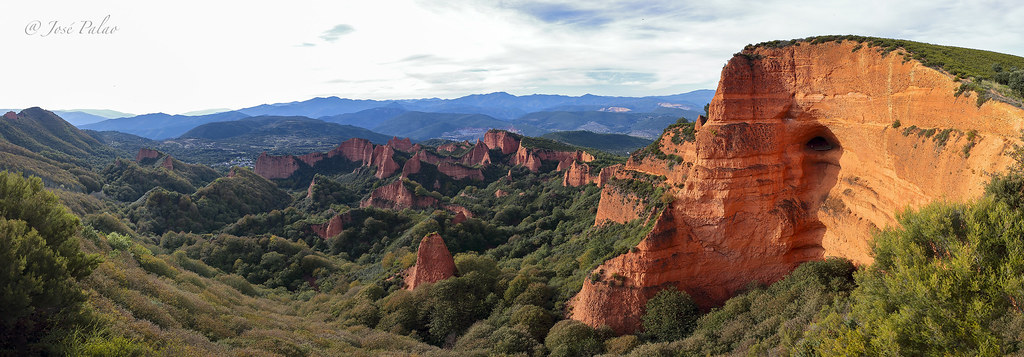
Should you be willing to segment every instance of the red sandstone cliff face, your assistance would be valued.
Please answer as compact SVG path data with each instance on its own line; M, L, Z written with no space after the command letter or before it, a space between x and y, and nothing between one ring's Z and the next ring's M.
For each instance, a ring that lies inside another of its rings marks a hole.
M167 155L161 164L161 168L162 167L168 170L174 170L172 157L169 155Z
M421 208L436 207L438 204L438 200L432 197L426 196L416 196L414 192L407 188L403 180L399 179L387 185L380 187L372 192L369 198L360 203L360 207L367 207L371 206L384 209L390 209L399 210L407 208Z
M1017 141L1024 111L993 100L977 108L974 98L953 97L958 84L947 75L898 56L883 57L873 49L854 51L850 42L755 50L761 58L736 56L725 67L706 122L699 127L691 166L679 164L665 176L677 199L658 217L654 228L633 252L608 260L596 271L598 282L587 281L572 302L571 317L594 326L606 324L622 334L636 329L645 301L664 287L675 286L687 291L704 308L719 304L752 281L772 284L802 262L830 256L846 257L858 263L869 263L870 229L895 224L894 213L906 206L917 207L940 198L959 201L980 196L988 173L1001 171L1011 162L1004 154ZM944 145L912 133L902 134L910 126L929 129L953 129ZM969 142L962 134L975 129L978 134L967 158L962 152ZM660 171L656 163L633 162L627 169ZM611 277L616 274L626 278L620 283ZM892 129L895 120L901 121L902 128Z
M395 153L394 149L390 146L378 146L374 148L371 160L371 164L377 167L377 171L375 175L378 179L389 177L395 173L400 168L393 157Z
M289 155L285 156L272 156L264 152L257 158L254 169L255 173L267 179L282 179L290 177L299 167L297 160L294 156Z
M18 118L17 113L16 113L12 111L8 111L8 112L4 114L4 118L10 120L15 120Z
M503 130L489 130L485 135L483 141L489 149L500 149L503 155L507 155L518 151L520 144L520 140L515 135Z
M466 165L472 166L475 165L490 165L491 160L487 146L478 140L477 142L471 150L463 156L461 162Z
M484 178L482 171L478 168L472 169L456 164L442 163L438 165L438 171L447 176L457 180L466 179L478 180L483 180Z
M333 216L327 223L312 225L311 228L319 237L326 239L332 237L341 233L344 229L344 224L351 222L351 216L347 213Z
M151 149L145 148L141 148L137 154L135 158L135 162L140 162L146 159L155 159L163 155L158 151Z
M588 184L593 180L590 174L590 167L586 164L581 164L576 161L573 161L566 170L563 177L563 186L571 186L576 187Z
M413 152L413 145L409 138L400 139L396 137L394 137L388 141L387 145L393 147L394 149L406 152Z
M431 283L443 280L453 276L456 271L453 258L440 235L436 233L431 233L424 237L421 241L417 251L417 258L416 263L407 274L405 281L407 289L412 290L425 283Z

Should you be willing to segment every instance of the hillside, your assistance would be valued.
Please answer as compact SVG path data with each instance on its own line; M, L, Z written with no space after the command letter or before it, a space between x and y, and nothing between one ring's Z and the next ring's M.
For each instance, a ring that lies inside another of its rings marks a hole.
M434 138L439 138L455 140L464 140L480 138L488 130L494 128L507 128L511 126L508 122L502 121L486 115L478 114L432 113L410 111L391 118L374 127L372 131L400 137L408 137L418 141Z
M290 117L260 116L231 121L210 123L198 126L181 135L181 139L202 139L226 141L263 142L282 140L313 140L331 142L340 142L355 137L364 138L376 143L385 143L390 137L361 128L349 125L341 125L320 120L294 116Z
M370 129L375 127L387 120L395 117L408 111L396 104L382 107L374 108L361 111L354 113L349 113L332 116L322 117L319 119L329 122L345 125L350 125L363 128Z
M26 173L40 177L48 187L62 187L68 190L86 192L99 191L99 178L91 170L102 167L114 159L118 151L102 143L66 122L54 113L35 107L17 113L9 112L0 119L0 169Z
M618 155L626 156L639 149L648 146L653 141L646 139L620 134L601 134L588 131L564 131L545 134L540 137L576 146L591 148Z
M173 115L161 113L146 114L127 118L110 119L90 124L82 125L81 128L99 131L117 131L132 134L151 139L160 140L177 137L195 127L207 123L236 120L250 116L240 112L233 111L197 116Z
M693 118L702 113L694 110L680 111L672 114L638 113L626 112L576 111L558 111L530 113L511 122L518 128L531 128L535 130L524 129L524 133L528 135L542 135L547 132L558 131L589 131L599 133L616 133L652 139L658 136L665 127L676 122L679 117L684 117L688 115Z

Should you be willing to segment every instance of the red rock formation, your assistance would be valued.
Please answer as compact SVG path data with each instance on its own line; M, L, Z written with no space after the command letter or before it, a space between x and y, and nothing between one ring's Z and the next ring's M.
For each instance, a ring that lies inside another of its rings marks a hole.
M491 160L487 146L478 140L474 147L461 158L461 162L465 165L469 166L480 165L490 165Z
M4 118L10 120L16 120L18 117L16 113L12 111L8 111L8 112L4 114Z
M371 164L377 167L377 171L375 175L378 179L389 177L395 173L400 168L393 157L395 152L393 147L384 145L386 146L378 146L374 149Z
M265 151L257 158L254 169L255 173L267 179L284 179L290 177L299 168L298 161L295 157L290 155L282 156L274 156L268 155Z
M422 168L422 163L420 159L421 155L424 151L420 151L411 158L407 160L403 167L402 172L402 177L407 177L419 173Z
M623 166L622 164L618 164L609 166L602 169L599 174L595 181L598 187L604 187L605 185Z
M1024 124L1020 119L1024 110L991 100L978 108L974 98L954 97L958 84L948 75L897 55L883 56L874 48L853 52L853 42L755 49L754 56L735 56L725 67L706 122L699 123L692 167L680 164L670 169L687 173L666 176L676 200L658 217L655 226L634 251L609 260L595 271L596 282L587 278L581 291L571 302L573 318L595 326L607 324L621 334L636 329L646 299L669 285L687 291L702 308L718 305L751 282L773 283L803 262L830 256L847 257L861 264L870 262L869 245L871 230L895 224L894 214L905 206L917 207L937 199L964 200L981 196L988 172L1000 172L1012 161L1003 155L1014 142ZM969 158L961 153L969 141L954 132L944 145L890 126L897 119L904 126L978 132ZM654 163L634 162L631 169L657 169Z
M625 192L618 187L606 184L602 190L595 218L595 225L600 225L609 221L620 223L625 223L631 221L640 217L640 214L646 211L647 207L643 205L641 199L632 194Z
M457 180L466 179L466 178L474 180L483 180L484 178L482 171L478 168L472 169L457 164L441 163L437 167L439 172L447 176Z
M435 232L427 235L422 239L417 250L417 258L416 263L407 274L405 281L407 289L412 290L425 283L432 283L446 279L455 275L456 271L453 258L446 246L441 236Z
M406 152L413 152L413 145L409 138L400 139L396 137L394 137L388 141L387 145L393 147L394 149Z
M310 184L307 189L307 198L311 198L312 197L313 189L316 183L315 178L314 176L314 179L311 180Z
M265 178L272 179L282 179L290 177L300 166L297 162L302 162L311 167L315 167L319 162L327 158L342 157L352 162L359 163L363 166L375 166L377 170L375 177L380 178L390 177L401 168L394 159L395 148L388 145L375 146L369 140L358 138L352 138L342 143L337 147L326 153L317 152L299 156L271 156L264 152L256 161L254 171ZM404 141L398 139L399 145L404 145Z
M462 212L458 212L451 222L452 225L456 225L464 222L468 219L467 218Z
M494 196L497 198L508 196L508 194L506 191L499 189L495 191Z
M363 201L360 205L362 207L375 207L385 209L390 209L399 210L407 208L419 208L436 207L438 203L437 199L427 196L416 196L414 192L407 188L403 180L396 180L390 184L378 188L372 192L369 198Z
M374 145L368 140L360 138L352 138L342 143L337 147L329 152L328 153L328 157L334 157L339 155L346 158L350 161L363 163L361 164L366 165L372 162L372 157L374 149Z
M326 239L340 234L344 229L344 224L351 222L351 216L347 213L333 216L327 223L321 224L311 225L311 229L320 237Z
M172 157L170 155L166 155L161 165L161 167L162 167L168 170L174 170Z
M145 159L156 159L158 158L163 154L158 151L151 149L145 148L141 148L137 154L135 158L135 162L141 162Z
M588 184L592 181L590 173L590 166L586 164L581 164L576 161L573 161L566 170L563 177L563 186L571 186L576 187Z
M520 144L520 140L516 135L503 130L489 130L484 136L483 141L489 149L500 149L503 155L507 155L518 151Z

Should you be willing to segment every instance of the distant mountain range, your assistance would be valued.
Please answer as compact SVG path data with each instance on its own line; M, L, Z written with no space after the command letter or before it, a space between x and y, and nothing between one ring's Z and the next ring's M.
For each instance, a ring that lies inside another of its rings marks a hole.
M265 116L299 116L368 129L382 134L409 137L418 140L441 138L462 140L477 138L488 128L504 128L532 135L564 130L586 130L604 133L618 133L651 138L660 134L660 130L682 116L693 119L703 111L703 106L710 101L714 92L710 90L699 90L692 92L667 96L634 97L539 95L517 96L502 92L467 96L455 99L371 100L330 97L287 103L266 104L232 111L200 115L173 115L158 113L111 119L100 119L117 112L79 111L58 112L80 128L101 131L118 131L156 140L176 138L203 124L233 121L248 117Z

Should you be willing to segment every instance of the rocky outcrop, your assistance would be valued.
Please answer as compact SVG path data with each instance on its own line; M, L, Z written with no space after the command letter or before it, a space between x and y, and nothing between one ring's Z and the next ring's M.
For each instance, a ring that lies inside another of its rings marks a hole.
M288 155L280 156L272 156L264 152L257 159L254 170L258 175L268 179L285 179L290 177L301 168L299 161L312 168L325 159L340 157L365 167L373 166L377 168L375 176L380 179L392 176L401 168L394 159L395 148L390 145L375 145L366 139L358 138L352 138L342 143L337 147L326 153L317 152L299 156ZM404 146L407 140L393 140Z
M422 169L422 162L420 158L424 152L420 151L411 158L407 160L403 167L402 172L402 177L404 178L419 173Z
M340 234L344 229L344 224L351 222L351 217L347 212L346 214L334 215L327 223L311 225L311 229L320 237L326 239Z
M439 172L447 176L456 180L468 179L475 180L483 180L484 178L482 171L478 168L467 168L458 164L444 163L440 163L437 167Z
M288 155L282 156L274 156L268 155L265 151L257 158L254 169L255 173L267 179L284 179L290 177L293 173L299 169L298 161L295 156Z
M166 155L160 166L168 170L172 170L174 169L172 156L168 155Z
M394 137L388 141L387 145L397 150L407 152L413 152L413 144L409 138L399 139L398 137Z
M374 148L373 155L371 159L371 164L377 167L377 171L375 175L376 178L381 179L392 176L399 168L398 164L394 159L395 150L390 146L378 146Z
M519 136L503 130L489 130L484 136L483 142L490 149L500 149L503 155L506 155L517 152L520 146L520 142L521 138Z
M718 305L751 282L771 283L780 279L802 262L833 256L846 257L860 264L869 263L870 231L895 224L895 214L904 207L917 207L938 199L961 201L980 196L989 173L1001 171L1012 161L1004 155L1016 142L1023 124L1024 111L994 100L977 107L975 98L954 95L959 85L951 76L896 55L884 56L871 47L854 52L855 43L829 43L758 49L733 57L725 67L706 122L699 121L691 165L676 165L670 170L686 172L667 176L666 185L676 200L657 218L653 229L633 251L601 264L571 303L571 317L594 326L608 325L621 334L636 330L645 301L663 288L674 286L688 292L704 309ZM654 169L659 166L635 161L632 169ZM944 132L940 138L918 131Z
M577 187L591 183L593 179L590 174L590 166L584 163L578 163L577 161L573 161L566 170L563 176L563 186L568 186Z
M625 223L639 218L641 214L646 212L647 208L642 202L641 198L622 189L616 186L606 184L601 191L601 195L595 217L595 225L600 225L608 222Z
M432 283L446 279L455 275L456 270L453 258L446 246L441 236L435 232L427 235L422 239L417 250L417 258L416 263L407 273L405 280L406 289L412 290L425 283Z
M436 198L428 196L418 196L411 190L407 186L404 180L399 179L387 185L380 187L373 191L367 199L360 203L360 207L373 207L387 209L401 210L407 208L420 208L437 207L439 202Z
M478 165L482 166L489 165L491 162L488 147L478 140L474 147L462 157L461 161L464 165L471 166Z
M623 166L622 164L616 164L603 168L600 172L595 181L598 187L604 187L608 182Z
M146 159L156 159L163 155L162 153L156 150L145 148L140 148L135 158L135 162L141 162Z
M464 213L460 211L453 218L451 223L452 225L456 225L465 222L468 218Z
M17 113L16 113L12 111L9 111L4 114L4 118L10 120L15 120L18 118Z
M542 149L529 148L520 145L515 155L512 160L512 164L524 166L534 172L539 171L543 161L558 161L560 169L567 167L573 161L586 162L590 162L595 159L591 154L581 151L575 151L567 152Z

